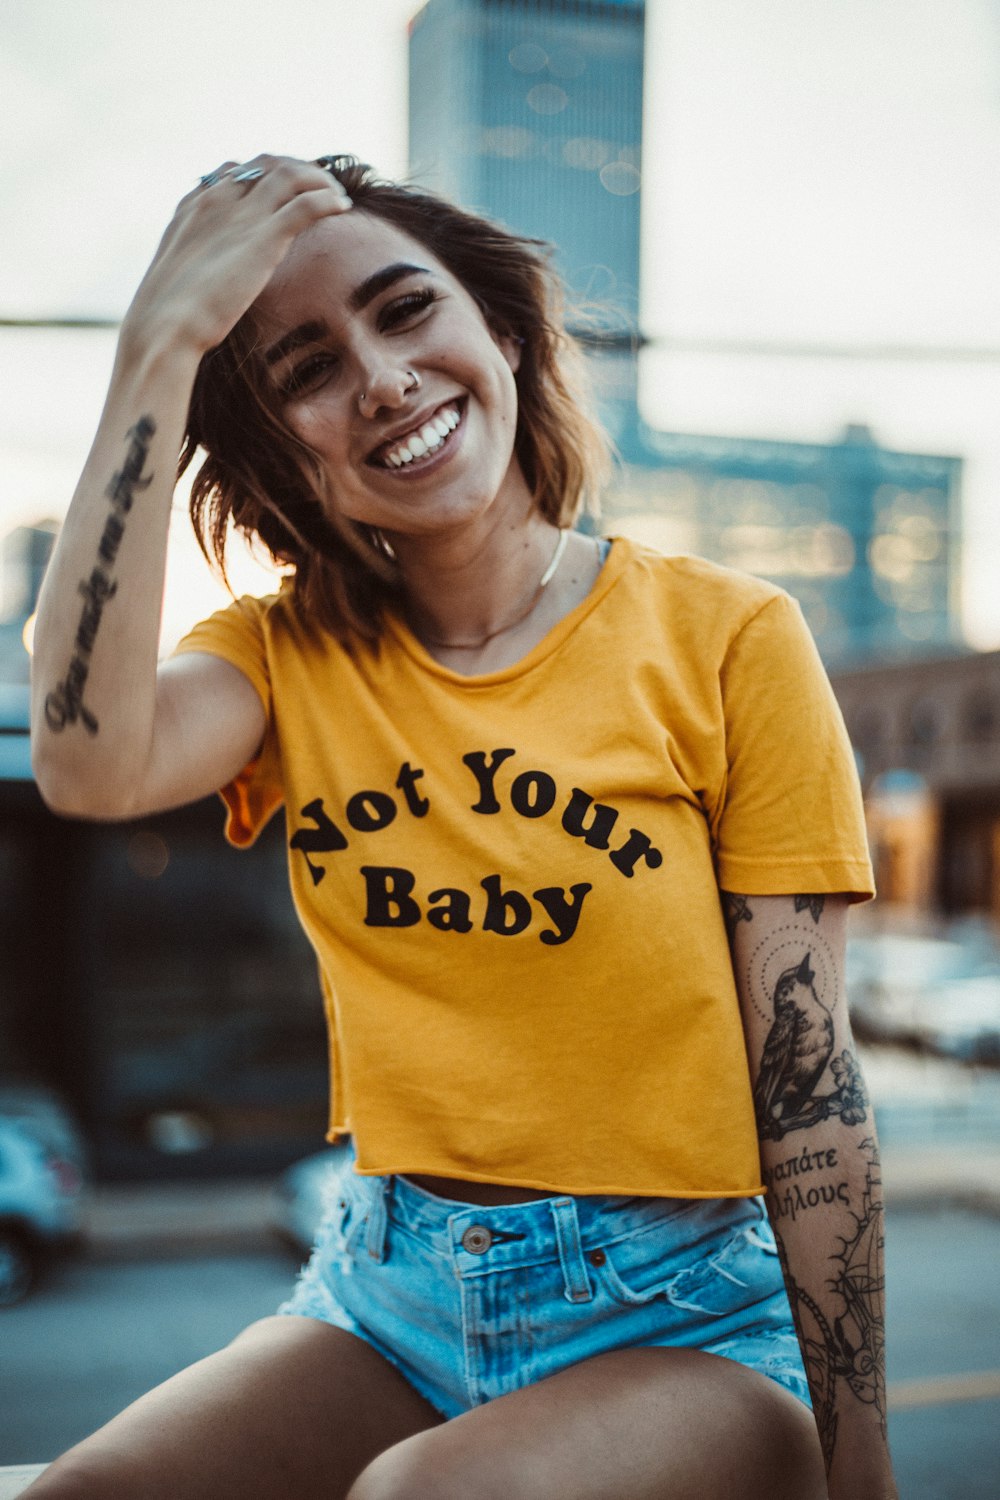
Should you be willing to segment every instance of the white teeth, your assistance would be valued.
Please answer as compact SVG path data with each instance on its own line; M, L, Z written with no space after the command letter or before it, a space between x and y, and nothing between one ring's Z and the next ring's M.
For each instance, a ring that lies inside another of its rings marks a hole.
M435 451L459 424L461 419L459 412L449 408L438 413L417 432L412 434L403 442L383 456L382 463L395 468L404 466L427 453Z

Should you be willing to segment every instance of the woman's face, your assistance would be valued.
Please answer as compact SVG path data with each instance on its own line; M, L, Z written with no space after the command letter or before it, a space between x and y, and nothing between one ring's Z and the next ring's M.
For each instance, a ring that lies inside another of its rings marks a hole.
M287 423L327 466L332 504L345 517L403 535L429 535L474 519L500 500L523 504L529 493L513 450L518 405L514 377L520 350L515 340L494 337L471 295L426 249L399 229L357 208L320 222L299 237L255 306L269 368Z

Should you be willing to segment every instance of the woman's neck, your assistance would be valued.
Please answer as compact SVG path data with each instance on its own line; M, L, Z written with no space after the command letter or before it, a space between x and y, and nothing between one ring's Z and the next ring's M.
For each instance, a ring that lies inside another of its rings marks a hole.
M486 648L528 628L544 594L556 585L567 538L532 505L518 516L482 517L441 537L421 538L395 533L389 538L403 574L409 623L416 634L432 652L480 657Z

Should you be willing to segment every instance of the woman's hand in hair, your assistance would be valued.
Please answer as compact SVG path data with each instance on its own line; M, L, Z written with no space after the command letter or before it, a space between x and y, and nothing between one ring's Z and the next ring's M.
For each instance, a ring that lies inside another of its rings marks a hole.
M220 343L265 287L298 234L320 219L346 211L352 204L340 184L324 167L292 158L261 155L246 163L226 163L181 200L123 322L122 342L142 350L152 345L183 346L199 356Z

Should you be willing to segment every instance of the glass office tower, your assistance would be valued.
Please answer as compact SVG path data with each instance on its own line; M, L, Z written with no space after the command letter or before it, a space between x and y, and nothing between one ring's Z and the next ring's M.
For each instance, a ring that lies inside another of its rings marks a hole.
M587 338L599 409L625 463L605 505L604 528L641 535L668 551L690 551L773 580L799 598L827 661L840 664L958 644L957 535L961 461L952 457L888 452L861 426L826 446L652 431L638 416L637 377L644 5L603 0L430 0L410 25L410 163L413 180L556 246L555 260L576 300L597 303L572 315L570 324Z

